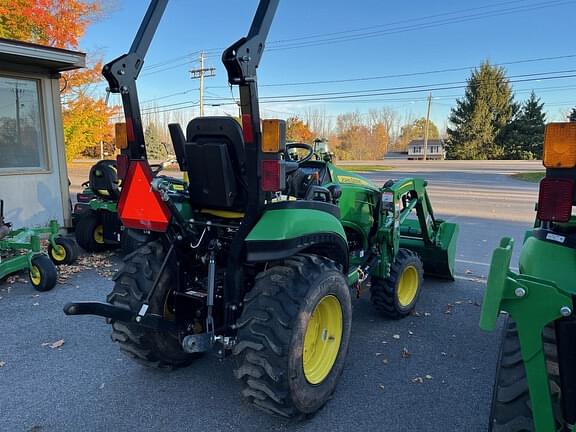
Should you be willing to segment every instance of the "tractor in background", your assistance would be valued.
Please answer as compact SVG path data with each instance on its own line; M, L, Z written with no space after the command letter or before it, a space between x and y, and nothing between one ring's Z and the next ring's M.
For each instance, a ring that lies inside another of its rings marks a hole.
M148 163L135 83L146 53L168 0L153 0L129 52L103 67L111 92L121 93L128 132L128 146L116 163L123 185L117 207L124 227L154 232L158 237L127 256L106 302L73 302L63 307L67 315L96 315L108 318L113 338L127 355L146 366L170 368L189 366L203 353L212 352L221 357L232 355L237 359L236 378L242 382L244 399L267 412L289 417L313 414L329 400L343 371L349 344L352 318L351 290L357 290L370 277L372 303L383 316L394 319L405 317L413 310L421 293L424 273L452 279L458 226L435 218L423 179L390 180L381 188L362 177L334 166L328 154L314 159L315 148L305 143L286 143L286 123L281 120L260 120L256 73L279 0L260 0L249 34L226 49L222 58L230 85L239 87L242 126L233 117L202 117L191 120L184 131L178 123L169 126L179 167L189 175L181 190L173 188L173 180L153 172ZM294 159L294 148L305 153Z
M146 243L156 238L155 234L147 230L130 229L123 226L118 214L117 206L121 191L122 183L118 173L116 160L101 160L90 168L89 181L82 184L83 190L77 194L77 201L73 209L73 225L77 243L87 252L100 252L118 247L123 255L127 255ZM127 148L126 127L125 123L119 123L115 125L116 131L116 146L122 153ZM173 156L161 163L151 165L154 175L159 173L174 162ZM182 190L185 185L175 179L171 187Z
M517 432L522 431L548 432L573 430L576 420L576 319L574 302L576 291L576 218L572 213L576 198L576 123L554 123L546 125L543 161L547 175L541 180L534 227L526 233L520 254L518 274L509 269L514 241L505 237L493 254L481 315L480 328L489 331L495 331L498 315L502 312L506 313L494 387L489 427L491 431Z

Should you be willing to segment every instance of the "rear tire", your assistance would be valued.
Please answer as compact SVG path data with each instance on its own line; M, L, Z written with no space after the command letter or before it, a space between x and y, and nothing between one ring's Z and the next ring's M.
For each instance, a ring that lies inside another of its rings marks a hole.
M244 299L244 308L238 323L238 342L234 349L234 354L239 360L240 365L235 371L236 377L242 381L244 386L242 393L246 399L260 409L286 417L300 416L316 412L331 398L344 367L349 343L351 324L351 301L346 279L333 261L314 255L297 255L286 260L280 265L271 268L258 275L254 286Z
M187 366L198 356L184 352L177 334L171 332L148 329L133 323L127 323L110 320L112 327L112 340L119 343L121 351L139 363L147 367L164 368L175 368ZM157 276L165 256L164 248L160 242L153 242L142 247L126 258L123 266L114 277L115 284L112 292L108 295L107 300L111 304L129 308L136 314L139 310L144 300L150 291ZM174 288L175 275L169 263L165 269L149 302L148 313L162 316L166 319L170 319L170 313L167 309L169 297Z
M390 276L385 280L373 277L371 281L371 300L377 311L383 316L394 319L400 319L405 317L411 313L415 307L421 292L423 280L423 266L422 262L417 254L407 249L400 249L394 262L391 266Z
M81 214L75 229L76 240L79 246L86 251L91 253L94 252L100 252L104 251L109 247L104 243L103 234L104 227L100 215L95 211L90 209Z
M48 254L50 258L56 265L71 264L75 262L78 256L78 247L76 243L71 239L63 237L58 237L54 240L58 248L53 248L51 244L49 244L48 249Z
M137 230L125 228L121 233L120 242L120 251L122 255L127 255L133 252L142 246L152 241L153 239L151 234L145 234L144 232Z
M516 323L509 317L504 326L501 347L497 367L491 409L489 428L489 432L512 432L535 431L534 426L529 391L526 374L522 357ZM558 358L554 325L550 324L544 329L543 339L553 406L557 421L557 431L565 431L564 427L560 427L561 421L560 377L558 371Z
M29 271L29 277L32 285L38 292L44 292L53 289L57 282L57 270L54 264L48 256L41 254L32 258L32 265Z

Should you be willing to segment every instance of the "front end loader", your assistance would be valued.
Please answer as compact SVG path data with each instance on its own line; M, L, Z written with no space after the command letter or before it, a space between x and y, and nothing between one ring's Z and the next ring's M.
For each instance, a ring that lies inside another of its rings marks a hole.
M117 161L123 184L117 210L124 227L155 232L159 237L128 256L105 303L83 302L66 304L64 310L67 315L99 315L107 318L112 326L112 337L124 352L147 367L180 367L189 365L202 353L213 352L222 357L232 354L237 358L236 377L242 381L245 400L266 411L288 417L312 414L322 407L333 393L345 363L351 331L351 288L359 292L364 281L371 279L371 297L376 308L388 318L402 318L413 310L420 294L424 272L452 279L458 226L434 218L423 179L390 180L382 188L361 177L337 168L328 154L321 155L307 143L286 143L286 123L281 120L260 120L256 73L279 0L261 0L248 35L224 51L222 59L231 85L240 87L241 124L231 117L202 117L191 120L184 131L179 124L168 125L180 168L188 174L188 182L179 190L172 187L174 180L152 172L147 161L135 82L146 52L168 0L153 0L129 53L107 64L103 71L112 91L122 95L129 145ZM306 153L295 158L295 150Z
M502 311L507 314L505 323L494 388L490 421L490 431L527 431L546 432L574 430L576 419L576 320L574 312L574 302L576 291L576 218L571 213L576 200L576 123L553 123L546 126L544 149L545 178L540 182L536 221L533 229L526 233L519 260L519 272L510 271L510 264L514 241L505 237L493 254L481 315L480 328L494 332L498 316Z

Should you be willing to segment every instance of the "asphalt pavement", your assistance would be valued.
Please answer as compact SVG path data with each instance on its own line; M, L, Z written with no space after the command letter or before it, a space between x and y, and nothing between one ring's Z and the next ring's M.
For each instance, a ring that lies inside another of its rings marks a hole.
M538 186L509 178L512 172L539 170L539 163L518 163L480 162L459 164L452 162L412 162L394 161L395 170L366 174L378 184L387 179L419 175L429 180L432 204L438 216L459 223L461 228L457 258L457 281L449 282L427 279L415 315L400 321L389 321L378 316L370 305L368 292L354 300L352 339L345 369L333 399L311 419L295 422L261 413L240 400L240 386L233 376L234 359L220 361L208 354L188 368L171 372L142 368L121 354L110 338L110 329L103 319L92 317L66 317L60 310L70 300L104 300L113 285L98 267L72 276L49 293L37 293L26 283L0 283L0 431L124 431L143 430L198 431L252 431L256 430L291 431L486 431L499 333L483 333L478 327L479 313L491 252L503 235L513 236L517 241L517 249L532 219ZM112 258L112 270L120 264L118 258Z

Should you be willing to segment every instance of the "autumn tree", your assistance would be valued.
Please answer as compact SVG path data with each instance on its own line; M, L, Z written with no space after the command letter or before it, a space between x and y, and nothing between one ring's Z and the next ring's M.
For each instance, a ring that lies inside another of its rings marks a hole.
M406 151L408 145L412 140L425 138L426 124L426 118L419 118L410 123L407 124L402 127L394 148L398 151ZM428 123L428 139L437 139L441 137L438 129L434 122L430 121Z
M468 80L464 97L456 101L456 107L452 109L449 119L451 126L447 129L448 137L448 157L454 159L501 159L505 153L504 145L501 139L503 131L514 117L518 109L517 105L514 101L512 90L504 68L494 66L487 62L483 62L480 67L474 70Z
M287 141L298 142L310 143L313 139L314 135L306 123L298 117L289 117L286 122L286 135Z
M1 0L0 5L0 37L30 42L53 47L78 50L79 42L87 27L102 15L102 4L97 0ZM109 141L111 132L109 120L114 110L107 107L103 98L95 98L87 91L87 86L100 80L101 62L94 62L91 68L80 71L69 72L62 75L62 92L64 131L67 159L70 160L78 156L88 147L97 145L102 140Z

